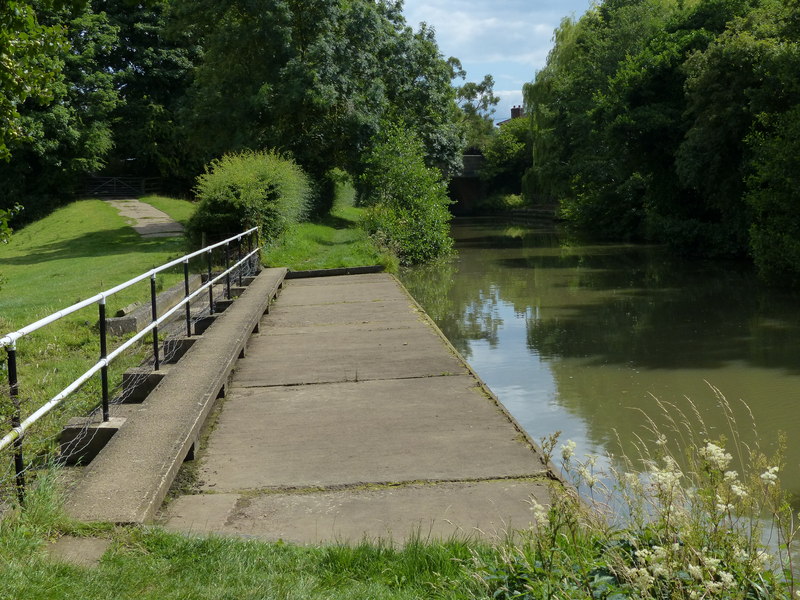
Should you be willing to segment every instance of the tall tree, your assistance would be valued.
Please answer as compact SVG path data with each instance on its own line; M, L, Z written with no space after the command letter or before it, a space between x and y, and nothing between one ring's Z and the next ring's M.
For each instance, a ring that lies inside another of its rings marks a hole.
M31 3L14 0L6 0L0 7L0 104L0 159L8 159L10 155L8 144L26 135L20 121L19 107L27 100L45 103L53 99L52 85L59 79L58 73L61 66L60 54L64 43L63 31L59 27L43 25L39 21Z
M110 22L118 31L118 39L109 56L108 68L114 73L116 86L121 100L111 116L115 147L109 156L106 171L130 175L162 176L170 178L191 179L199 168L192 160L179 112L192 79L194 66L199 58L200 50L193 40L192 29L171 27L169 0L92 0L94 12L106 14Z
M465 134L466 148L481 151L489 143L495 133L493 115L500 98L494 94L494 78L488 73L481 82L466 81L456 88L457 92L456 100L461 112L461 119ZM466 80L466 74L457 58L451 57L448 61L453 72L452 78Z
M431 29L424 27L414 34L404 23L400 2L356 0L345 2L341 0L262 0L254 2L231 0L198 2L183 0L175 3L184 22L199 24L197 32L205 53L190 94L193 145L203 149L206 159L233 149L274 147L291 153L317 179L335 165L356 174L362 170L362 157L374 138L382 118L404 122L422 138L430 161L447 169L457 164L461 145L449 67L439 53Z
M59 203L71 199L82 175L102 167L104 157L113 145L109 116L119 101L114 87L113 76L108 67L108 54L116 40L116 29L109 24L104 13L93 13L86 4L76 7L68 6L58 9L39 11L39 20L45 28L65 31L67 43L58 59L63 65L59 77L50 81L49 88L53 101L43 107L31 97L18 107L18 123L27 135L17 138L11 145L12 156L8 162L0 164L0 179L5 183L0 190L0 207L7 209L21 202L25 207L21 218L28 220L41 216Z

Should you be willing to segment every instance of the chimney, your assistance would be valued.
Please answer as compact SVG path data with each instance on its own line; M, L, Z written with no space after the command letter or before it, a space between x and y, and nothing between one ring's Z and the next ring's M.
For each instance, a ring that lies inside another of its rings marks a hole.
M511 110L511 119L514 119L519 118L524 116L523 107L521 106L514 106Z

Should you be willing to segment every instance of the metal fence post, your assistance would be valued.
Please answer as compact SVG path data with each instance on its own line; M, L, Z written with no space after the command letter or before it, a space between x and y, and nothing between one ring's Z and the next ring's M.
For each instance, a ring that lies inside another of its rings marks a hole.
M100 343L100 359L105 361L107 358L107 335L106 312L106 299L104 295L100 300L98 305L99 311ZM101 367L102 406L103 421L106 422L110 420L109 407L108 368L107 363Z
M156 275L154 272L151 276L151 283L150 287L151 291L151 299L152 317L154 325L153 330L153 342L154 364L154 370L159 370L160 365L158 345L159 347L158 327L155 323L158 318L156 290Z
M237 261L239 265L238 268L238 286L241 287L242 285L242 277L243 265L241 264L242 258L242 249L241 236L237 240Z
M185 297L187 300L185 308L185 315L186 323L187 337L191 337L191 310L190 303L188 300L190 294L189 275L189 262L188 259L183 261L184 273L184 283Z
M248 261L248 275L252 275L254 270L253 265L253 257L249 255L252 253L252 248L253 232L247 236L247 251L249 256Z
M229 242L225 242L225 258L226 280L226 297L229 301L231 297L230 272L230 259Z
M7 351L8 357L7 361L8 369L8 377L10 396L12 404L12 414L11 418L12 428L16 428L20 426L21 420L21 409L18 395L19 391L17 370L16 353L16 345L12 344ZM22 434L13 442L14 450L15 479L16 483L17 493L20 504L24 503L25 489L24 462L22 451Z
M209 292L209 313L213 315L214 313L213 289L212 280L212 250L208 250L207 255L207 280Z

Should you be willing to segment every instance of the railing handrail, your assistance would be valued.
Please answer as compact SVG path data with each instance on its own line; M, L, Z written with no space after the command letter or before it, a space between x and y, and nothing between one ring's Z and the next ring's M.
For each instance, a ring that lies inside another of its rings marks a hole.
M214 278L209 280L194 292L184 297L181 301L158 318L152 321L144 328L105 357L98 361L68 386L40 407L17 426L0 439L0 452L16 441L21 438L24 434L36 421L45 416L72 393L103 368L108 366L116 357L172 316L179 309L231 272L245 264L261 250L257 247ZM259 228L255 227L238 235L166 264L174 266L229 242L240 238ZM103 301L111 293L105 292L92 297L94 302ZM72 306L79 306L84 307L92 303L87 300ZM154 269L148 272L150 277L159 270ZM141 281L141 277L129 281ZM114 290L123 289L119 285ZM166 265L157 269L163 270Z
M216 248L240 239L256 231L259 227L254 227L248 230L217 243L181 257L151 270L103 292L49 315L14 332L7 334L0 339L0 347L13 347L19 339L45 326L81 309L96 303L124 289L151 277L163 271L178 265L193 258L212 251Z

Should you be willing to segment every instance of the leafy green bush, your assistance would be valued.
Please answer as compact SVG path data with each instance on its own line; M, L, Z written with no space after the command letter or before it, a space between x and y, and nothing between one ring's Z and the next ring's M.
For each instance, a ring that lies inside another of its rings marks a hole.
M239 153L226 155L207 166L206 172L198 177L195 191L200 203L195 213L188 222L187 228L191 241L198 243L203 232L209 240L218 239L254 226L260 226L262 240L268 243L276 239L288 226L301 220L304 216L313 199L313 187L308 177L294 161L274 151L247 151Z
M476 207L476 211L485 212L500 213L514 210L522 208L526 206L525 198L518 194L496 193L487 196L478 201Z
M439 171L424 164L424 145L414 134L395 125L387 125L366 161L366 168L361 178L362 187L360 199L368 208L362 225L382 245L389 248L397 254L402 264L415 264L425 262L449 253L452 248L452 240L449 235L449 222L451 217L448 207L450 201Z

